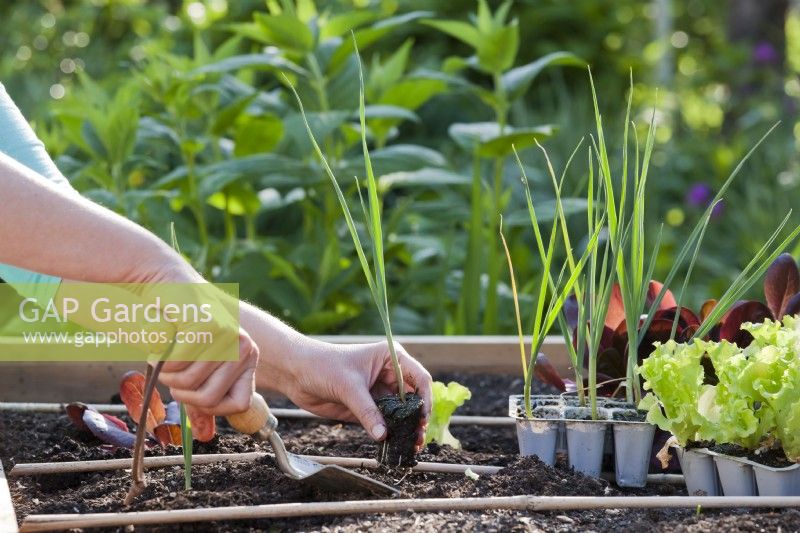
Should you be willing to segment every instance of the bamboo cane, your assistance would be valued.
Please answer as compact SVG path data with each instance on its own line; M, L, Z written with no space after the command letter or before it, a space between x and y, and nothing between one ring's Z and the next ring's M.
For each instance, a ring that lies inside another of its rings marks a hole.
M453 415L450 421L451 425L470 425L497 426L515 426L516 421L510 417L498 416L487 416ZM67 404L55 403L36 403L0 402L0 411L36 412L47 413L62 413ZM306 410L291 408L270 408L274 415L279 418L326 420ZM89 404L89 406L100 412L110 414L122 414L127 413L126 406L119 404Z
M61 403L41 403L19 402L0 402L0 411L34 412L47 413L64 413L67 404ZM127 413L126 407L121 404L86 404L90 407L102 413L114 414Z
M647 484L677 485L681 486L685 484L685 477L681 474L647 474ZM603 472L601 475L602 479L612 482L616 482L616 476L614 472Z
M127 469L132 467L132 459L109 459L84 461L37 463L20 463L14 466L8 474L8 478L69 473L81 473ZM462 464L431 462L419 462L412 470L420 472L462 474L468 469L479 475L491 475L496 473L503 467L488 465ZM225 462L253 462L265 456L273 457L273 454L264 452L247 452L243 453L211 454L193 455L193 464L203 465ZM353 468L378 468L378 463L375 459L303 455L302 457L324 464L332 464ZM183 456L171 455L173 456L149 457L144 458L144 466L149 469L183 465ZM647 483L684 485L684 476L679 474L648 474ZM611 481L615 479L613 473L604 473L603 478Z
M103 460L39 463L22 463L15 465L9 473L9 477L20 477L51 474L80 473L128 469L132 468L132 459L111 459ZM479 475L496 473L502 467L487 465L467 465L450 463L420 462L412 469L421 472L447 473L462 474L468 469ZM253 462L266 456L273 457L273 454L264 452L249 452L247 453L212 454L193 455L193 464L209 464L223 462ZM378 463L375 459L303 455L302 457L323 464L332 464L353 468L378 468ZM172 456L148 457L144 458L144 468L161 468L171 466L179 466L183 464L183 456L173 455Z
M2 462L0 462L0 531L8 533L16 533L18 529L15 513L9 487L3 469Z
M604 509L680 508L787 508L800 506L800 497L716 497L646 496L642 497L564 496L511 496L504 497L377 500L270 504L266 505L172 510L123 513L98 513L90 514L30 515L24 520L20 531L24 533L92 527L113 527L210 521L236 520L403 512L407 511L418 512L510 510L525 511L566 511Z

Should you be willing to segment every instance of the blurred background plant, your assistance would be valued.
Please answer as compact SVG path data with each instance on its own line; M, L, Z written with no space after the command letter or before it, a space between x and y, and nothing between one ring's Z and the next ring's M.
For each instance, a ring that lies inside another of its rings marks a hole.
M387 279L396 333L514 333L512 293L503 275L497 232L498 214L504 213L507 239L519 279L530 280L520 291L523 308L540 273L517 168L507 157L515 143L531 183L539 219L553 219L555 205L540 151L527 150L537 137L560 168L593 121L585 63L591 65L609 132L621 132L631 68L634 76L633 116L643 129L655 105L657 126L651 173L648 231L654 233L665 220L656 278L668 271L674 254L736 162L775 120L784 121L755 156L715 214L687 292L692 307L721 294L789 207L800 204L800 122L796 113L800 87L800 11L790 0L597 0L500 2L395 0L12 0L0 3L0 77L76 189L162 235L173 220L185 255L213 280L240 282L242 295L309 333L379 333L381 319L372 310L339 208L306 135L282 73L298 88L313 128L350 199L357 198L354 179L364 179L359 143L357 67L350 32L361 49L366 69L367 128L385 207ZM573 165L564 192L579 191L586 179L586 165ZM586 208L578 199L563 198L570 216ZM611 137L608 144L617 153L623 139ZM583 218L570 217L577 230Z

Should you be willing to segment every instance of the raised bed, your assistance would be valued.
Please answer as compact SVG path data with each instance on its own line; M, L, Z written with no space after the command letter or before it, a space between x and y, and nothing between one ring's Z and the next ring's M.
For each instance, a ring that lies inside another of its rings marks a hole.
M0 362L0 402L71 402L79 398L85 402L106 402L118 389L120 377L128 370L136 367L130 363L16 363ZM395 339L401 343L434 374L446 372L460 372L511 375L520 375L519 342L517 336L400 336ZM569 358L561 336L549 336L543 349L558 371L565 375L569 375ZM386 338L377 336L323 336L318 339L340 343L359 343L378 342ZM69 379L79 368L82 376L82 381ZM0 348L4 341L0 336ZM89 389L85 383L93 383Z
M0 531L8 533L15 533L17 530L17 523L13 504L8 484L5 475L2 463L0 461Z
M430 446L420 455L420 461L480 466L477 481L463 474L463 467L452 474L417 470L404 475L368 468L359 469L396 486L404 493L399 500L377 503L356 494L327 494L280 476L268 454L269 448L223 428L214 442L196 447L197 454L216 455L193 468L194 490L184 492L181 466L174 466L176 459L158 459L172 464L148 470L149 488L130 508L121 504L128 482L127 461L113 465L114 469L79 473L8 476L18 520L33 515L48 515L25 523L25 530L72 527L75 514L92 514L88 522L111 531L123 531L119 521L142 525L146 531L173 531L173 521L200 520L195 527L218 528L223 520L225 531L282 529L315 530L336 525L344 531L384 530L463 530L489 527L504 530L521 527L548 531L586 529L602 531L636 529L670 530L690 525L697 530L716 531L732 527L795 530L800 523L800 513L794 510L707 510L718 505L797 506L795 499L767 500L688 500L674 476L654 478L644 489L621 489L612 483L570 471L563 456L550 468L533 457L519 459L514 423L507 415L508 395L522 388L520 378L515 374L438 375L441 380L456 379L473 389L474 397L459 412L460 416L488 416L484 419L459 418L450 430L462 442L463 450ZM8 474L14 464L129 458L127 450L104 451L77 432L55 406L49 406L50 413L0 410L0 456ZM305 414L274 409L281 417L281 432L292 452L318 456L359 458L375 456L375 445L359 427L318 419ZM111 396L92 395L59 399L108 402ZM179 455L179 448L163 452L152 449L151 454ZM274 407L292 408L289 404L273 402ZM613 463L604 468L612 478ZM222 461L219 454L236 454Z

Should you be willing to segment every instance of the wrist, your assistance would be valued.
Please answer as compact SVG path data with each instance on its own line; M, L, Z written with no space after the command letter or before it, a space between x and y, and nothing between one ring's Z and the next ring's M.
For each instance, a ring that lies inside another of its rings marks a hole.
M168 247L167 249L163 250L149 261L144 262L141 268L142 272L139 277L146 283L201 283L205 282L204 278L185 260L178 253Z
M294 399L297 393L304 390L310 386L314 387L314 377L323 369L333 361L341 357L343 352L343 346L324 342L294 332L289 337L284 339L281 347L272 345L267 353L262 352L256 379L258 387L277 392L284 395L290 399Z

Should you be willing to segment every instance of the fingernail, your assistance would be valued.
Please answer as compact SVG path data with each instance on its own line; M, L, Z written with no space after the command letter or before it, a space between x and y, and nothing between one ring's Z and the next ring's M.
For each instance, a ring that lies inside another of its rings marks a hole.
M379 440L384 437L386 431L386 427L380 423L373 426L371 430L371 433L374 439Z

